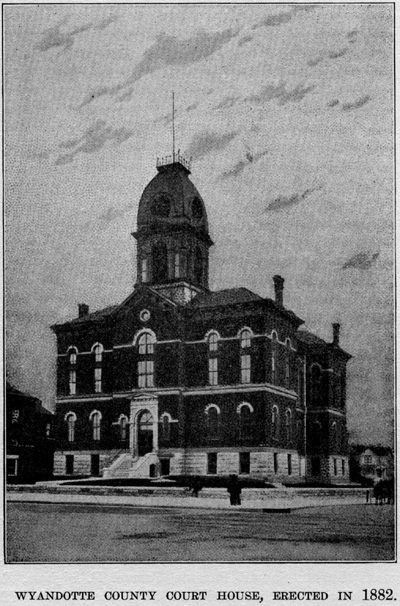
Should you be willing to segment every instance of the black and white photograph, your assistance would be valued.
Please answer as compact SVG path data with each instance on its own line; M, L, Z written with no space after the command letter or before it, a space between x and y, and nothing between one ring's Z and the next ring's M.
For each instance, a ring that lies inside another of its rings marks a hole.
M395 250L395 3L119 3L15 3L3 4L4 431L4 562L1 573L16 579L2 604L44 600L57 604L93 598L65 596L75 588L70 579L63 586L60 571L79 564L80 585L95 592L88 570L105 570L99 604L153 600L158 606L198 601L229 604L316 601L386 602L400 599L399 584L389 584L383 571L396 567ZM225 562L226 579L213 594L206 584L170 582L169 592L161 594L151 565L196 563L205 580ZM351 585L356 567L348 568L335 595L304 595L305 589L324 591L324 579L337 564L364 565L363 584ZM262 586L236 578L235 565L248 563L247 571L286 571L286 580ZM106 585L112 565L142 564L142 582ZM296 583L285 564L311 567L324 563L313 583ZM23 581L23 563L55 571L43 585Z

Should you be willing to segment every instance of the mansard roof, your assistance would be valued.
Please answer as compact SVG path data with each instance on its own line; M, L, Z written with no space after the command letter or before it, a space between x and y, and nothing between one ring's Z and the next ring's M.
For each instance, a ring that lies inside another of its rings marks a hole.
M226 289L218 291L211 291L202 293L198 295L190 302L190 306L201 308L210 308L228 305L244 303L252 301L263 301L262 297L243 287Z
M308 331L304 330L299 330L296 334L298 341L311 348L318 349L325 348L334 349L350 359L352 356L344 350L339 346L331 342L328 342L314 334Z

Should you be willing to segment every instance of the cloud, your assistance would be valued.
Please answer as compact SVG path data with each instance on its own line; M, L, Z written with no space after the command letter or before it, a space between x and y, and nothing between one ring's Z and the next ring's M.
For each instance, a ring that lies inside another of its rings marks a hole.
M286 90L286 84L281 84L277 86L271 85L265 86L259 93L252 95L245 100L248 101L262 104L263 103L268 102L274 99L277 99L280 106L290 102L296 102L300 101L310 92L316 88L316 85L305 86L301 84L297 85L293 90Z
M78 153L94 153L100 150L109 141L113 142L117 145L125 141L133 135L133 131L124 127L116 128L107 125L104 120L97 120L93 125L86 130L82 137L73 139L59 144L59 147L65 149L72 149L72 151L66 154L60 155L55 162L56 165L63 165L71 162Z
M198 103L195 103L190 105L186 108L186 112L188 112L192 111L198 107Z
M249 151L246 152L246 160L241 160L234 165L232 169L226 171L221 175L221 179L227 179L225 178L235 177L239 174L250 164L258 161L261 157L265 156L269 151L265 150L254 155Z
M254 38L250 35L247 35L245 36L239 40L238 45L239 46L241 46L247 43L248 42L249 42Z
M62 47L66 50L72 47L75 40L75 36L86 31L93 30L102 30L112 23L117 20L117 16L111 16L96 24L90 23L76 28L66 33L61 33L61 26L65 23L66 19L65 19L55 26L54 26L43 31L41 42L36 45L36 48L41 51L46 51L52 48Z
M334 107L338 105L339 104L339 100L338 99L334 99L327 103L328 107Z
M327 51L326 53L322 53L318 56L314 58L307 61L307 65L311 67L313 67L317 65L322 61L325 59L335 59L339 58L343 56L349 51L349 47L343 47L343 48L336 50Z
M225 109L229 108L233 106L240 100L239 97L225 97L221 102L214 107L214 109L218 110L219 109Z
M355 43L356 40L358 36L358 30L351 30L347 35L348 40L351 44Z
M348 111L359 108L366 104L371 99L369 95L366 95L362 97L353 102L351 102L343 103L342 108L343 111Z
M307 63L308 66L313 67L319 64L324 58L323 56L319 56L313 59L310 59Z
M293 206L298 204L314 192L320 190L322 186L318 186L306 189L303 193L297 193L290 196L280 196L268 204L266 211L274 211L281 210L288 207Z
M205 131L194 136L191 142L187 153L197 159L202 157L212 152L217 151L226 147L232 139L236 136L237 132L235 131L223 134L213 133Z
M329 51L327 54L327 58L332 59L340 58L341 57L345 55L348 51L349 50L348 47L344 47L344 48L334 51Z
M308 11L315 10L314 6L307 5L302 6L298 5L288 11L277 13L269 16L265 19L257 24L253 25L253 29L256 29L260 27L276 27L284 24L289 22L296 13L302 11Z
M106 223L110 223L122 216L131 208L130 203L129 205L119 209L114 207L109 207L97 217L97 220Z
M81 107L105 95L119 95L118 100L122 101L130 98L134 91L133 85L140 79L158 70L168 66L177 66L188 65L198 62L211 56L239 34L239 32L229 29L215 33L199 32L190 38L182 39L162 33L144 54L142 60L138 63L129 77L122 83L111 86L102 86L90 93L82 103Z
M369 252L361 252L356 254L347 261L343 265L340 269L348 269L352 268L357 269L366 270L372 267L372 266L376 261L379 256L379 252L373 253Z

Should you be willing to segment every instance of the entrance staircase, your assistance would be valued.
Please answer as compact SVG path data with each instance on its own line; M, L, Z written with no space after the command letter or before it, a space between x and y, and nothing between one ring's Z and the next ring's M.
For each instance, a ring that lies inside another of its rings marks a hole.
M159 460L156 454L152 452L140 457L134 458L130 452L124 452L117 457L111 464L103 470L103 478L110 478L118 479L127 478L144 478L155 477L159 475ZM152 470L150 466L154 466Z

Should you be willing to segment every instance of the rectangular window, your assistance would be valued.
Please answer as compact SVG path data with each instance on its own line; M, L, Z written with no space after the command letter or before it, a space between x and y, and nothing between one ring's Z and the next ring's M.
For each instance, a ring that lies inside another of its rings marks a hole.
M241 358L241 382L244 383L250 383L251 381L251 356L249 355L242 355Z
M287 456L287 463L288 471L288 475L292 475L292 456L293 455L289 454Z
M74 455L66 455L65 459L66 463L66 474L69 475L73 474L74 472Z
M343 458L342 463L342 474L344 477L345 473L345 461Z
M217 453L207 453L207 474L216 474L217 472Z
M174 276L175 278L179 278L180 276L180 255L179 253L175 253L174 258Z
M337 476L337 459L333 459L334 471L334 475Z
M70 370L69 377L69 391L70 395L76 395L76 371L74 370Z
M242 474L249 474L250 472L250 453L248 452L243 452L239 453L239 473Z
M143 259L142 261L141 270L141 275L142 281L143 283L147 282L147 259Z
M7 476L17 476L18 464L18 459L17 457L9 458L7 456Z
M278 454L276 453L273 454L274 469L274 473L277 474L279 469L278 460Z
M144 361L139 361L138 366L138 388L150 387L154 387L154 362L151 360L146 360Z
M95 392L98 393L102 391L102 369L100 368L95 368Z
M96 476L100 475L100 455L98 454L93 454L95 455L91 455L91 474L92 476Z
M212 385L217 385L218 383L218 358L209 358L209 384Z
M371 464L372 462L372 455L366 455L365 454L364 459L365 464Z

